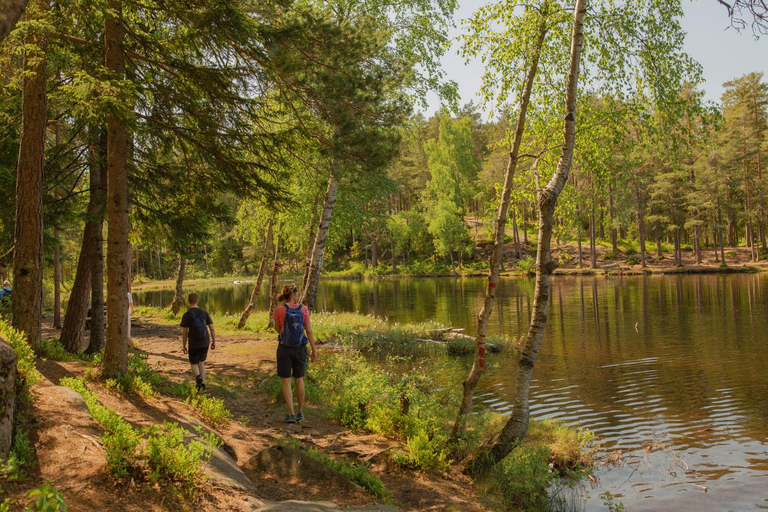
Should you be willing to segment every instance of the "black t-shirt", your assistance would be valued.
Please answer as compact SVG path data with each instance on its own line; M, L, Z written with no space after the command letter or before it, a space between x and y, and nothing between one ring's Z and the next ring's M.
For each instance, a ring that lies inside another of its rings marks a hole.
M209 335L207 326L213 324L212 319L206 311L197 307L189 309L182 317L180 326L189 329L188 334L189 349L198 349L207 347L209 344Z

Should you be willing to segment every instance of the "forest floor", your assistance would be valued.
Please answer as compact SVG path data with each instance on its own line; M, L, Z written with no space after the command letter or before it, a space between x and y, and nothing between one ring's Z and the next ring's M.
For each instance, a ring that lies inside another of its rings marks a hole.
M207 382L209 395L221 398L233 417L214 427L208 425L230 448L236 457L237 465L254 486L247 489L211 481L205 483L194 499L185 498L170 489L141 479L118 479L109 472L104 451L99 440L103 432L101 426L69 403L64 388L56 386L61 377L83 377L94 365L80 360L62 361L38 359L38 369L46 378L31 389L35 398L30 421L31 436L35 451L34 461L21 481L4 485L3 492L18 504L28 503L27 492L48 481L62 493L70 510L158 511L163 510L258 510L266 503L296 500L332 502L343 508L376 504L375 498L357 486L341 486L323 475L310 472L288 480L276 473L253 469L257 454L289 438L333 457L370 463L372 472L380 478L392 494L392 505L401 510L434 510L477 511L486 510L476 493L471 480L459 473L446 474L411 472L391 467L380 454L397 445L396 441L378 436L350 432L322 415L323 403L307 403L304 422L293 425L281 423L286 407L259 386L275 372L275 344L273 335L262 332L231 333L225 331L218 336L218 348L209 353ZM164 421L204 423L204 419L186 403L161 393L148 397L108 389L96 379L87 384L102 403L115 411L136 428L160 425ZM165 378L177 382L191 379L189 365L181 349L180 328L142 318L133 328L134 342L147 356L148 363ZM45 319L43 338L58 338L58 331L49 328ZM319 357L328 349L320 348Z

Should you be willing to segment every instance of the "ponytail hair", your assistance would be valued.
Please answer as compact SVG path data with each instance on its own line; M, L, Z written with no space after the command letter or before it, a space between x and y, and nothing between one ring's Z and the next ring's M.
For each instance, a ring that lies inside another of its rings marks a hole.
M279 302L287 302L290 298L293 293L298 293L298 287L294 284L288 284L290 285L285 285L282 289L281 293L278 295L277 300Z

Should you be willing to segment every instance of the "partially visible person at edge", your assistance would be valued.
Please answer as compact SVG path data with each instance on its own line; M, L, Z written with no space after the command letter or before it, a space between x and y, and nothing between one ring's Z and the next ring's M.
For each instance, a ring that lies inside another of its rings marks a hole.
M127 317L127 343L130 348L137 349L132 339L131 332L131 318L134 308L132 296L130 292L131 289L130 280L128 286L129 290L127 294L128 310Z
M10 281L4 280L2 289L0 289L0 307L6 307L10 306L10 302L12 295L12 290L10 285Z
M275 328L278 333L277 364L277 372L282 381L282 389L288 412L284 419L284 423L293 423L304 420L303 405L304 407L305 389L303 379L308 365L307 342L311 348L311 362L315 361L317 356L315 342L311 328L309 310L298 302L298 287L292 284L284 286L276 300L282 304L276 307L274 314ZM298 407L295 415L294 410L291 381L291 376L294 380Z
M209 314L198 306L199 300L198 294L192 292L188 297L189 310L182 316L180 327L182 327L182 350L184 354L188 354L188 358L191 365L191 370L196 382L197 391L206 391L205 378L206 374L205 363L208 354L209 346L212 350L216 348L216 335L212 320ZM189 341L189 348L186 346ZM210 338L208 333L210 329Z

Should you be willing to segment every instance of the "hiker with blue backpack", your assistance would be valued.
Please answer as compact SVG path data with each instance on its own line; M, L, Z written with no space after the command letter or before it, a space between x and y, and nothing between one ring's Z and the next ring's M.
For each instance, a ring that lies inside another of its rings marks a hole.
M276 301L284 303L275 309L274 315L275 327L278 333L277 364L277 372L282 381L282 390L289 412L284 419L284 423L294 423L302 421L304 417L303 409L305 394L303 378L306 372L308 363L307 343L311 348L311 362L315 361L317 357L315 343L310 324L310 315L308 309L298 302L298 287L294 284L284 286ZM291 383L292 376L295 382L298 407L295 415L294 410Z
M209 348L216 349L216 336L211 317L206 311L198 307L199 297L197 293L191 293L188 298L189 309L182 317L180 326L182 327L182 352L187 354L196 383L197 391L206 391L205 380L206 373L205 366ZM189 341L189 348L186 347Z

